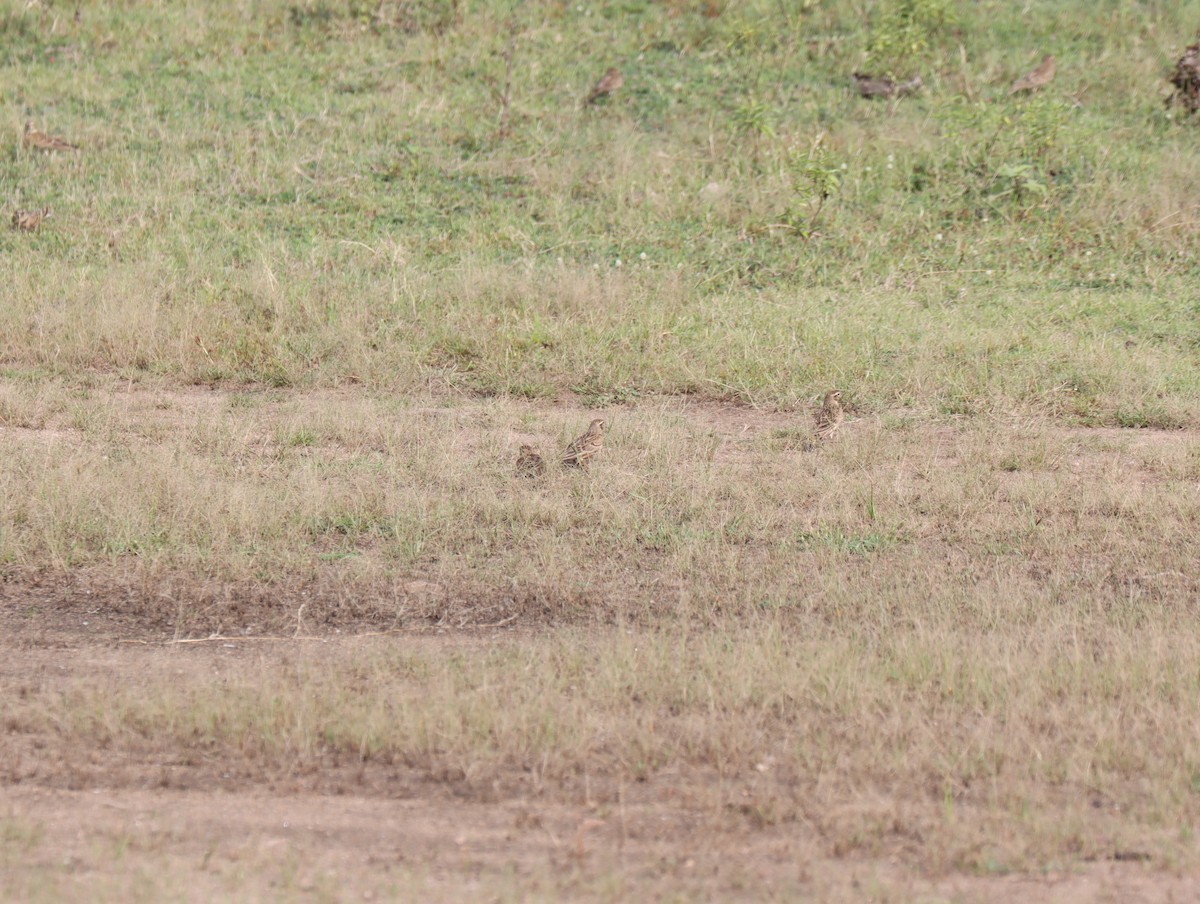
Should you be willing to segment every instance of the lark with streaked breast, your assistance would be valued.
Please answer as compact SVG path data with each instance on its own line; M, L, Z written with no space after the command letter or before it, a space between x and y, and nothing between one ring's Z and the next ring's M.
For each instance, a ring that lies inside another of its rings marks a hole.
M606 421L601 418L595 418L591 423L587 431L578 437L569 444L562 458L562 463L568 467L582 467L586 469L591 461L603 449L603 429Z
M830 440L836 435L844 420L844 413L841 403L842 394L840 390L833 389L825 394L822 404L815 414L815 437L820 440Z
M921 89L922 85L922 80L920 76L915 76L910 80L899 83L888 77L877 77L866 74L855 72L853 76L855 84L860 96L867 99L901 97L912 94Z

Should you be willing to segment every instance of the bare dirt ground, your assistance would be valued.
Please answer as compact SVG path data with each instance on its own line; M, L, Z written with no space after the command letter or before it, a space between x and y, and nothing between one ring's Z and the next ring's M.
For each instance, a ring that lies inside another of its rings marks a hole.
M487 609L457 623L430 609L401 625L381 611L329 604L345 616L305 627L308 637L287 638L301 593L339 595L339 587L222 588L220 627L227 628L249 613L277 638L205 637L203 618L181 637L170 601L180 588L169 583L153 589L104 567L63 572L15 568L0 586L0 896L7 900L766 900L983 902L1200 901L1200 874L1133 849L1091 853L1036 874L990 874L923 857L921 835L897 833L894 851L840 854L815 822L743 819L737 801L745 786L666 767L627 787L581 776L548 784L514 771L485 786L395 763L262 759L180 745L88 745L73 737L69 726L32 728L6 703L86 685L122 687L147 682L221 680L242 666L351 656L377 645L399 646L429 657L467 656L517 637L536 639L555 631L555 618L540 618L533 603L501 617ZM1054 465L1057 470L1101 481L1113 473L1112 448L1149 484L1162 478L1142 463L1179 443L1179 434L1052 428L1061 448L1075 450ZM756 455L753 439L793 426L796 416L730 406L673 403L672 411L718 434L721 456ZM219 394L196 390L124 397L126 413L144 422L159 416L165 429L230 402ZM49 423L5 428L32 443L79 442L71 429ZM931 466L953 470L958 452L953 429L941 426L932 433ZM338 402L335 392L301 402L318 411ZM1156 575L1168 596L1175 585ZM436 415L463 420L461 410Z
M72 792L21 787L0 792L5 820L37 825L36 836L6 858L7 888L11 900L122 899L126 894L161 900L559 900L566 899L906 901L1184 902L1198 900L1200 882L1193 878L1146 872L1135 864L1093 864L1065 873L1030 876L924 878L884 861L831 861L815 854L812 841L795 832L718 833L690 825L689 816L666 805L629 806L622 821L595 818L587 808L507 802L492 805L293 794L100 790Z
M483 795L400 768L335 765L326 770L265 771L251 762L228 762L176 749L131 752L90 749L50 736L26 736L10 729L0 747L5 764L0 789L0 871L7 900L497 900L765 900L993 902L1190 901L1200 899L1200 877L1133 862L1082 862L1040 875L980 875L913 869L911 857L832 858L819 830L801 823L770 827L717 817L697 801L703 776L665 773L619 791L584 786L520 789L519 779ZM288 655L288 649L263 650L243 641L169 648L95 641L69 643L56 631L30 637L19 632L0 639L0 677L7 693L24 682L63 683L81 679L134 682L151 677L222 672L233 660ZM448 653L469 651L491 640L478 632L461 636L329 640L323 652L339 656L362 644L388 642Z

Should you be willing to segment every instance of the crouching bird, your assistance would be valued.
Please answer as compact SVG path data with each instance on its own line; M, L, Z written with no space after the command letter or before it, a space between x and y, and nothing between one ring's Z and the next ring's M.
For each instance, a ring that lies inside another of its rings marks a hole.
M545 473L545 463L541 455L531 446L527 444L521 444L518 457L516 462L515 471L518 476L529 478L535 478Z
M44 132L36 128L31 122L27 121L24 126L23 143L24 147L44 151L70 151L79 150L78 146L71 143L61 138Z
M1025 75L1014 81L1009 91L1009 95L1027 91L1036 91L1050 84L1056 73L1055 58L1051 55L1045 55L1038 66Z

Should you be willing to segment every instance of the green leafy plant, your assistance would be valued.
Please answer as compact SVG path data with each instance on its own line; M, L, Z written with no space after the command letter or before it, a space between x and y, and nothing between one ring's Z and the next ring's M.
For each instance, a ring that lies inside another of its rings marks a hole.
M765 102L756 100L748 100L738 106L733 112L733 117L736 128L741 133L753 135L757 137L772 138L776 135L771 107Z
M1056 187L1079 182L1079 174L1089 172L1087 136L1081 133L1070 105L1051 98L1032 98L1018 106L992 103L965 103L947 106L938 114L946 148L938 160L917 161L913 170L910 190L939 198L949 208L974 210L986 214L987 209L1026 213L1045 203ZM1064 168L1074 171L1069 182L1062 179ZM1067 167L1063 158L1069 148L1073 166Z
M793 178L795 197L799 206L789 208L782 218L784 222L806 239L813 234L827 201L835 195L842 185L842 167L823 144L824 135L819 135L805 152L793 152L787 164Z
M995 171L996 186L999 190L989 198L994 201L1011 195L1018 203L1031 197L1044 198L1048 190L1046 184L1040 180L1037 170L1029 162L1004 165Z
M952 23L952 12L948 0L892 0L882 6L880 17L872 29L867 46L867 55L877 74L898 77L912 75L922 62L926 61L930 52L939 42L939 35L944 34Z

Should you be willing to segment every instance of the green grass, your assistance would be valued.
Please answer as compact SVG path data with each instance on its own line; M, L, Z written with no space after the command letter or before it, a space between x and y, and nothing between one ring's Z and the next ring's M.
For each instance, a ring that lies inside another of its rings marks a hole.
M17 652L1 742L47 770L85 747L127 758L228 757L249 784L326 762L395 766L484 799L539 773L564 807L591 778L619 787L663 780L684 817L744 829L819 823L820 857L899 861L922 873L1048 869L1147 848L1161 865L1194 863L1197 545L1200 405L1197 123L1164 106L1165 77L1200 21L1200 2L689 2L227 1L82 5L79 25L49 2L0 11L0 187L9 207L52 207L40 232L0 231L0 565ZM25 647L84 629L103 633L262 640L260 664L176 675L182 656L96 675L24 668ZM324 661L290 637L429 625L527 631L480 653L459 635L415 658L383 646ZM551 462L598 409L609 409L606 448L590 471L520 481L511 472L518 443L533 442ZM853 70L922 75L924 90L895 104L863 101L849 83ZM812 448L808 406L836 385L851 409L839 438ZM1040 95L1009 98L1007 86L1047 52L1058 57L1058 79ZM81 144L81 152L39 155L19 147L25 120ZM41 846L36 822L0 822L0 862ZM623 89L587 110L579 101L608 65L624 72Z
M275 385L334 385L350 380L398 390L439 384L472 392L540 398L573 390L595 405L679 392L789 406L836 382L873 407L933 404L949 415L1031 406L1083 423L1172 427L1197 422L1195 211L1200 198L1190 174L1196 126L1163 109L1164 77L1200 12L1194 4L976 4L957 8L905 65L923 73L928 89L895 107L861 101L848 86L850 71L886 65L863 55L890 25L888 3L859 11L819 2L794 10L766 0L729 5L711 19L679 3L523 4L516 15L509 130L498 134L509 12L501 2L390 5L320 2L84 9L80 27L35 9L7 11L0 27L13 50L3 70L17 89L2 102L12 139L2 187L15 204L53 206L53 224L38 234L3 234L0 353L10 366ZM1059 79L1041 96L1007 99L1005 86L1043 51L1059 55ZM44 157L16 147L24 118L83 143L82 154ZM627 85L606 104L580 111L579 98L609 63L622 67ZM818 205L814 185L833 190Z

